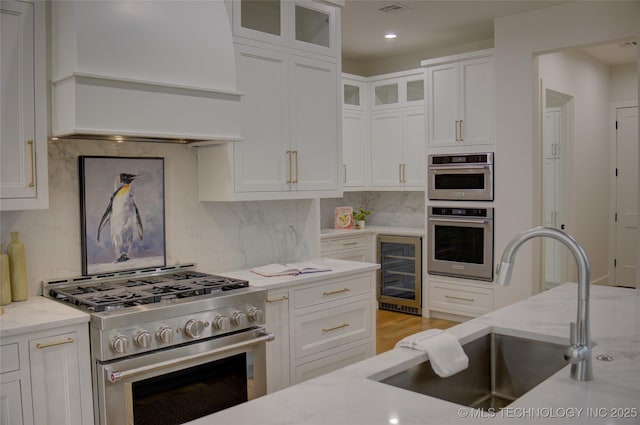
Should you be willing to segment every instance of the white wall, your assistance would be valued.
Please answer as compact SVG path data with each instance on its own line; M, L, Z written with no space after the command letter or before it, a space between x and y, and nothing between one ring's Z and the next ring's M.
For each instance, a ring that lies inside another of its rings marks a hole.
M637 70L638 66L635 64L627 64L625 65L610 66L610 90L609 99L611 102L632 100L638 100L638 83Z
M78 155L131 156L165 157L165 207L167 264L196 262L200 271L217 273L264 263L300 260L319 253L319 202L310 200L250 202L204 203L197 199L196 149L182 145L143 143L114 144L113 142L77 141L49 142L49 180L50 208L46 210L12 211L0 213L0 240L6 247L10 231L18 231L27 253L27 270L30 296L38 294L41 280L81 275L80 209L79 204Z
M496 19L494 29L496 84L496 159L500 161L496 184L496 223L495 246L498 257L514 235L538 223L534 216L539 189L534 181L534 156L539 154L534 136L540 132L534 126L537 92L537 69L534 58L538 53L547 53L570 47L640 36L640 2L610 1L574 2L522 14ZM522 248L514 268L512 286L505 288L495 288L494 307L500 307L534 293L538 270L533 266L532 243Z
M570 131L574 136L570 151L574 155L567 159L572 174L567 177L569 226L566 230L579 241L589 257L591 266L591 281L608 281L608 243L601 243L609 239L609 95L609 66L585 54L575 51L567 51L539 56L539 76L544 82L546 88L574 97L573 108L574 114L573 127ZM575 269L573 259L570 257L571 269Z

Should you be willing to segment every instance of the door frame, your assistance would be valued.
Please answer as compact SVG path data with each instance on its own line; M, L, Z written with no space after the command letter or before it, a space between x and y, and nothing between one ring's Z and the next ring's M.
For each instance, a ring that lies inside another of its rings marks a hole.
M626 108L638 107L639 102L636 100L625 100L623 101L615 101L609 103L609 126L610 130L609 137L609 170L609 229L615 229L615 216L617 205L616 179L615 174L617 163L616 153L617 147L617 131L616 127L617 115L617 109ZM609 231L609 245L608 272L609 278L608 285L613 287L614 283L615 269L613 265L616 257L616 231ZM640 251L637 256L640 258Z

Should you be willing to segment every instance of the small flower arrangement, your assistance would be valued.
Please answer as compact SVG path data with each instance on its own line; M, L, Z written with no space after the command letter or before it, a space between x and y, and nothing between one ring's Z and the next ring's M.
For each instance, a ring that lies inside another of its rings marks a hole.
M359 209L355 210L354 209L353 216L354 221L365 221L367 216L371 214L371 211L365 209L361 207Z

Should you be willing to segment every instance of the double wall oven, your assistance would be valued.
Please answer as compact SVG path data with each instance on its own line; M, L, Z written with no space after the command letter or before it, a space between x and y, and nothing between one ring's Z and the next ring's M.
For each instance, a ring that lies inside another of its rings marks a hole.
M427 270L429 274L485 281L493 281L494 231L494 210L490 205L494 198L494 156L492 152L462 154L430 155L428 165L428 197L432 202L427 209Z
M98 425L131 424L181 424L266 394L266 342L275 338L264 330L264 308L267 291L249 286L248 282L194 271L194 264L152 270L48 281L43 282L43 293L47 296L72 305L90 313L90 330L94 399L94 413Z

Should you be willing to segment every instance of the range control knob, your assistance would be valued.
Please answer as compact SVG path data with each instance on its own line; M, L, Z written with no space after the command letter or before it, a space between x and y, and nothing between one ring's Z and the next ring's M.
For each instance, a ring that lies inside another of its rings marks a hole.
M168 326L163 326L157 330L156 335L157 338L160 342L165 343L171 343L173 340L173 330Z
M239 311L234 311L231 316L231 321L234 325L238 326L243 327L247 325L247 314L244 313Z
M133 339L135 343L138 347L144 348L148 348L150 346L151 340L151 336L149 332L143 329L142 329L135 334Z
M185 327L185 331L187 335L193 338L197 338L203 335L205 324L202 320L191 319L186 323Z
M217 315L212 321L212 327L215 329L224 331L229 330L230 326L230 320L227 316Z
M263 321L264 315L263 310L259 309L255 307L251 307L248 311L248 317L249 321L254 322L258 322L258 323Z
M111 348L114 352L122 354L127 352L128 346L128 338L123 335L118 335L113 338L112 339L110 344Z

